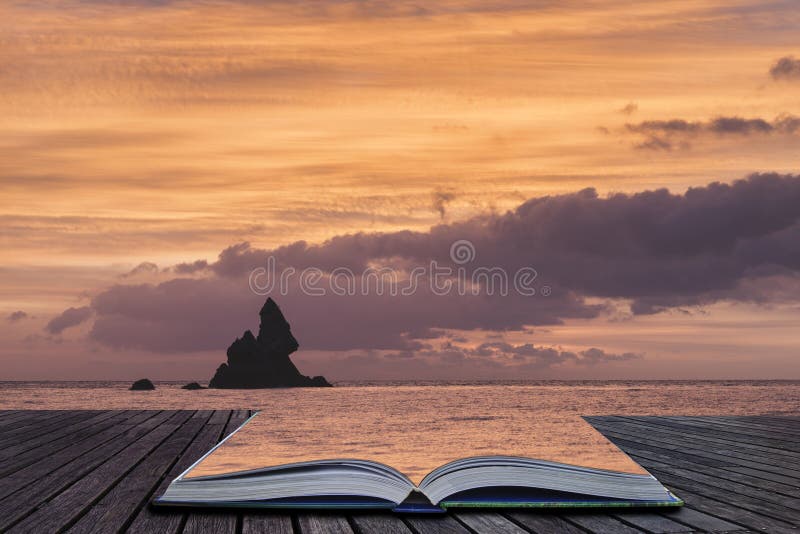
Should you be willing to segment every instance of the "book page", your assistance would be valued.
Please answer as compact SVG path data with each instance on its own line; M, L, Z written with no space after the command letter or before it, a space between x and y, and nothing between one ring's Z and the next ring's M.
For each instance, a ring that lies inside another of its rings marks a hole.
M363 412L356 417L337 416L332 412L326 416L289 418L260 413L188 473L185 478L231 473L306 461L341 459L368 460L388 465L405 474L416 484L433 469L454 460L475 456L503 455L524 457L621 472L643 474L648 473L582 419L573 415L558 416L530 414L526 417L458 416L430 413L409 413L403 418L366 420Z

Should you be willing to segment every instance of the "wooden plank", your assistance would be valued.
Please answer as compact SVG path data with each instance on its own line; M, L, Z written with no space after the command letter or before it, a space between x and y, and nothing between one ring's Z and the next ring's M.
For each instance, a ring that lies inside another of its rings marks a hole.
M661 462L637 455L633 455L636 459L640 460L640 464L650 471L655 470L665 472L713 487L725 488L740 494L756 497L772 503L787 507L800 509L800 498L796 497L797 491L790 488L783 493L779 492L774 489L777 483L764 481L759 486L752 483L745 483L739 480L731 480L732 477L722 477L712 468L689 469L677 466L677 462ZM789 486L781 484L780 489L786 488Z
M615 518L623 522L648 532L655 534L682 533L695 531L694 529L685 525L651 511L652 512L627 512L615 514Z
M147 504L147 498L168 470L191 443L211 415L210 411L204 413L206 419L192 417L164 441L95 504L68 531L73 533L112 532L121 531L130 521L139 509Z
M733 427L740 429L751 429L756 432L760 430L780 434L796 435L800 430L800 425L799 425L787 417L783 417L776 419L765 417L753 417L752 416L744 419L735 417L682 417L682 419L701 422L705 424L723 425Z
M21 411L14 415L10 420L5 422L0 428L0 436L4 435L6 432L11 431L20 427L24 427L36 423L41 424L48 420L56 418L63 417L65 412L61 411L46 410L46 411L35 412Z
M138 439L152 429L152 423L162 421L172 415L168 412L144 412L126 421L112 430L124 432L111 439L107 440L103 445L90 448L75 458L34 483L24 484L16 492L0 501L0 531L23 518L41 503L51 498ZM53 458L53 462L61 462L60 454Z
M250 514L243 517L242 534L293 534L293 527L290 515L278 514Z
M678 493L686 502L688 507L739 525L746 529L769 532L773 534L797 534L797 528L789 523L741 508L737 504L726 501L722 497L715 499L695 493L687 489L667 484L670 489Z
M561 515L563 518L576 525L591 532L607 534L639 534L642 530L628 525L611 516L599 513L570 513Z
M10 532L28 532L32 531L45 532L60 530L69 526L81 516L89 507L106 493L113 485L178 428L190 417L191 412L179 411L173 413L168 419L98 467L52 499L41 505L31 514L12 528Z
M657 438L668 441L671 443L694 447L700 446L718 451L725 451L735 456L741 456L746 459L754 456L759 459L768 460L763 463L773 464L776 460L796 471L800 476L800 465L797 452L776 449L760 445L751 444L745 441L738 443L729 439L722 439L696 434L690 434L678 431L672 431L662 426L630 421L617 421L612 424L616 432L625 432L637 436L645 435L651 438Z
M462 534L467 533L470 531L451 516L447 515L441 516L409 516L404 520L419 534Z
M669 512L665 512L664 515L673 520L684 524L696 530L702 531L725 532L740 530L740 526L700 511L694 509L689 506L684 506Z
M360 534L411 534L411 530L398 516L390 513L364 513L351 516L351 523L355 526L355 530Z
M0 430L0 445L5 445L11 441L19 441L18 436L26 436L26 434L37 435L54 425L63 420L69 420L74 418L89 417L86 413L71 411L52 411L37 419L31 418L26 418L20 419L8 425Z
M29 486L44 477L87 452L124 432L137 419L131 419L136 412L127 413L123 412L105 421L103 425L94 436L65 447L63 443L40 447L35 454L21 454L18 462L6 464L2 470L4 475L0 482L0 499L24 487Z
M87 417L72 425L68 425L62 426L57 429L48 429L46 433L37 437L33 436L28 436L24 441L18 441L14 444L6 444L0 451L0 460L10 457L18 455L23 452L66 436L70 436L76 431L107 419L124 412L121 410L94 411Z
M162 495L171 481L187 469L198 459L215 445L223 434L225 429L224 424L212 424L210 418L177 462L170 470L156 489L147 499ZM179 531L185 519L186 514L171 510L164 510L149 506L145 506L138 512L127 532L147 534L152 532L167 533L174 533Z
M760 478L764 480L774 481L791 487L798 482L798 478L759 469L764 465L735 459L729 459L724 461L708 457L708 453L704 451L697 451L680 447L665 448L667 445L660 441L658 445L652 445L648 443L643 443L642 437L635 437L627 436L623 439L616 434L606 429L607 437L625 451L645 452L649 454L660 455L670 458L670 461L683 460L701 466L704 471L712 468L716 468L734 473L745 473L756 479ZM733 461L740 462L748 467L736 465ZM774 466L769 466L770 470L775 471ZM757 464L758 468L750 467ZM640 441L631 441L636 438Z
M667 450L681 452L697 457L726 462L730 464L734 462L739 465L774 473L795 476L800 476L800 472L786 467L778 467L763 460L756 461L752 452L743 452L730 449L714 449L710 451L702 444L694 441L682 439L669 439L665 437L658 439L648 439L652 437L656 438L652 433L641 430L643 429L633 430L627 429L624 433L617 431L618 426L597 423L596 427L607 437L616 443L615 439L620 438L633 441L640 444L652 446Z
M67 427L56 432L52 432L49 436L40 438L5 449L3 454L4 458L0 463L0 476L6 476L40 460L45 459L60 451L78 443L114 425L121 420L131 416L133 412L113 412L109 411Z
M656 428L662 428L688 436L705 438L717 443L733 443L739 445L754 445L753 450L762 450L767 453L776 454L780 453L784 456L795 458L800 449L792 438L785 434L776 437L769 431L746 430L741 428L709 422L694 421L688 418L678 418L624 417L625 420L637 422Z
M0 436L0 449L10 446L22 443L65 426L90 418L93 413L86 411L63 411L58 413L55 417L49 418L43 422L36 422L24 421L28 424L9 430L4 430Z
M236 532L236 514L221 512L205 512L203 513L194 513L189 516L183 530L183 534L213 534L229 532Z
M537 534L585 534L585 531L553 513L538 513L524 511L520 512L510 512L506 514L509 518L533 532Z
M756 489L765 490L785 496L792 497L798 493L798 487L796 486L755 477L722 468L708 466L670 455L658 453L638 448L633 442L625 443L625 452L645 467L649 465L680 474L676 469L701 472L712 477L727 481L742 483Z
M800 513L797 509L772 503L765 500L748 492L742 491L740 487L733 484L725 484L719 483L715 485L697 481L696 479L677 475L670 472L654 469L650 469L651 473L664 483L675 487L684 488L701 495L734 503L740 508L746 509L791 523L800 522Z
M237 527L237 514L231 513L199 513L192 511L188 515L184 529L184 532L212 532L220 534L230 533L235 534ZM216 425L224 421L225 425L222 434L216 439L220 440L235 430L243 423L246 418L246 412L225 410L218 410L213 413L208 423Z
M456 519L473 531L483 533L512 534L527 534L527 531L523 529L507 518L497 513L481 511L482 512L461 512L454 514Z
M299 515L297 519L300 533L305 534L354 534L345 516L313 513L305 513Z

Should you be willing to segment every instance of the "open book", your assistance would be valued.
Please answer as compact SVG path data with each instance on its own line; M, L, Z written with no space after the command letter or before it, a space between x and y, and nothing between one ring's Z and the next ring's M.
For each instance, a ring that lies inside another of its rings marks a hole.
M432 512L454 507L560 507L679 506L683 503L653 477L579 417L527 421L528 437L512 432L507 436L489 432L480 433L480 421L463 421L434 435L412 436L398 445L391 437L364 427L354 436L355 429L338 427L307 429L275 429L269 418L257 414L175 479L162 496L153 501L156 505L285 508L373 508L412 512ZM305 451L303 443L316 443L323 437L347 456L326 459L324 452ZM499 454L485 454L489 446Z

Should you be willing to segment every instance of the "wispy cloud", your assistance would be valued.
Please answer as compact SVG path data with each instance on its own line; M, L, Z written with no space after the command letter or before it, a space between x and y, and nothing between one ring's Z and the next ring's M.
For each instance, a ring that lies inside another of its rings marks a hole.
M800 60L795 58L794 56L785 56L778 59L772 66L769 71L771 77L776 80L800 80Z
M635 148L655 150L671 150L677 148L690 148L690 142L703 136L711 136L716 138L779 135L793 136L800 131L800 118L793 115L783 114L770 121L762 118L744 118L736 116L719 116L706 121L689 121L682 119L656 120L649 120L636 123L629 123L624 126L628 132L642 135L645 139L635 144Z
M49 321L45 327L46 331L52 334L60 334L67 329L81 324L89 320L93 314L92 308L88 306L78 308L72 307L65 310L60 314Z
M6 320L11 323L15 323L24 319L28 318L29 316L25 311L19 310L11 313L6 317Z

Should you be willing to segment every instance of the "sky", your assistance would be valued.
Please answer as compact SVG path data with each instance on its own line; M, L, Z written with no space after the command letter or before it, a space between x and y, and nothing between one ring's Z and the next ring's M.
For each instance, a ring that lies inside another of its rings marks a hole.
M272 279L295 269L295 276L270 293L282 308L301 346L293 358L302 372L335 380L610 379L800 378L800 179L796 173L800 140L800 15L793 1L538 1L492 0L288 2L131 0L35 1L0 5L0 379L209 379L235 337L258 326L257 313L267 294L252 284L272 261ZM361 281L368 269L388 269L401 286L417 268L424 270L410 294L378 294L377 285L340 295L330 287L344 271ZM468 291L436 291L431 262L450 271L449 282L465 281ZM502 295L487 273L493 268L513 287ZM513 284L518 273L534 274L523 292Z

